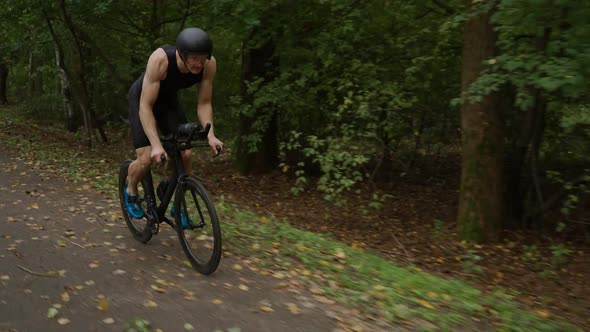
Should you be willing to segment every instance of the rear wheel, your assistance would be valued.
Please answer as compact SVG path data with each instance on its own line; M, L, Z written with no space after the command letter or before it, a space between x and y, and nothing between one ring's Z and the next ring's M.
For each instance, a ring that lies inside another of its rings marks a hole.
M125 196L125 192L127 185L127 178L129 165L131 164L132 160L125 160L121 166L119 173L119 179L118 184L119 190L119 197L123 215L127 225L134 238L141 243L146 243L151 239L152 235L151 229L148 226L147 216L146 218L145 214L143 218L137 219L130 216L126 208ZM144 188L146 188L145 178L138 185L138 197L142 206L144 207L144 215L146 211L145 206L146 208L145 197L145 192Z
M174 204L175 210L175 223L181 245L189 261L194 269L204 274L212 274L217 268L220 261L222 248L221 231L216 211L212 202L206 190L195 178L188 177L179 183Z

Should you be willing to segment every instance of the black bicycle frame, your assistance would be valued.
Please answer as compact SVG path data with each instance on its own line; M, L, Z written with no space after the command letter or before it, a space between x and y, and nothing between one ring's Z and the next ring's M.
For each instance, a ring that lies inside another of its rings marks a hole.
M147 173L145 179L147 183L147 193L146 197L148 209L150 212L155 211L157 215L150 217L155 218L155 222L159 223L163 220L169 223L169 222L165 216L167 209L172 199L175 190L181 178L185 176L185 171L180 150L175 147L170 149L165 149L168 151L173 151L173 159L176 167L173 169L172 173L168 178L168 182L163 196L159 205L156 204L156 199L151 168Z

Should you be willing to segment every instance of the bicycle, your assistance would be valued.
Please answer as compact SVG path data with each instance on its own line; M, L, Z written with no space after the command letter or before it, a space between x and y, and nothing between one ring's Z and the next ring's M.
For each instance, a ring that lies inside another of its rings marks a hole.
M160 182L157 189L160 205L156 203L151 167L138 185L138 195L139 201L144 211L144 217L140 219L132 218L127 212L124 192L127 186L128 167L133 160L127 159L122 163L119 173L119 196L124 218L129 229L135 239L144 244L160 231L160 223L165 222L176 230L182 248L193 268L199 272L207 275L213 273L219 265L222 250L221 231L217 214L213 203L206 190L197 177L187 175L182 162L181 151L200 146L208 146L205 141L211 125L207 124L205 128L195 123L187 123L179 126L177 134L172 134L160 137L163 147L175 166L168 178ZM174 220L167 218L165 214L172 199L174 195L173 216ZM163 153L161 161L166 161ZM222 149L217 147L218 155ZM211 225L211 230L206 227Z

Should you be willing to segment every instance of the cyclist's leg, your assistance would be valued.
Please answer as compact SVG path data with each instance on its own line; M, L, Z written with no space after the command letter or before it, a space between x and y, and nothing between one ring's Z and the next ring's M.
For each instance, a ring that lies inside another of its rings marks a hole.
M143 178L146 174L149 169L151 162L150 156L151 154L151 146L147 146L136 149L136 153L137 157L129 166L128 175L128 186L127 191L129 195L133 196L137 196L137 190L138 184Z
M132 135L133 145L136 150L136 159L130 164L128 172L128 193L132 196L137 195L137 186L147 172L151 163L151 147L148 139L143 129L139 116L139 96L132 89L128 98L129 108L129 119Z
M184 124L189 122L185 114L182 110L178 102L171 102L171 104L167 114L159 121L161 130L164 134L171 133L176 133L179 125ZM191 160L192 152L190 149L181 152L183 163L185 170L185 174L190 175L192 174Z

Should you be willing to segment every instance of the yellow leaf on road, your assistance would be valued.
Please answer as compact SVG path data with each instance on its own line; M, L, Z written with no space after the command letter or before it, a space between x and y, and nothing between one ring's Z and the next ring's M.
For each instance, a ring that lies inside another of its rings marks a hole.
M70 323L70 320L66 318L59 318L58 321L59 324L62 325L66 325Z
M160 293L166 293L166 290L156 285L151 284L153 285L149 286L154 290Z
M211 301L213 302L211 303L218 305L223 303L223 301L219 299L215 299Z
M70 297L68 293L66 292L65 292L61 294L61 300L64 302L68 302L70 301Z
M235 270L243 270L243 267L242 266L238 264L234 264L233 267Z
M269 312L274 312L274 309L270 308L272 307L266 306L261 306L259 309L264 312L271 313Z
M247 291L249 290L249 287L245 285L241 284L240 283L239 288L240 290Z
M37 203L35 203L31 205L31 208L35 209L39 209L39 207Z
M144 306L149 308L153 308L158 306L158 304L150 300L146 300L144 303Z
M539 317L546 318L547 318L551 315L550 314L548 311L544 310L537 310L536 313Z
M294 314L298 314L302 311L300 309L297 305L290 303L288 303L287 306L288 310L292 313Z
M102 298L101 298L97 300L97 308L102 311L107 311L109 308L109 303L106 299Z

